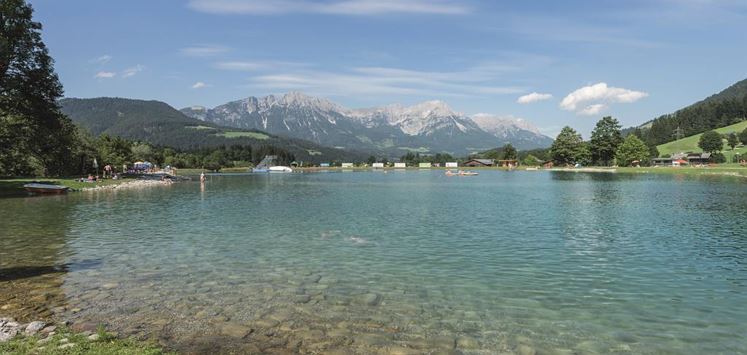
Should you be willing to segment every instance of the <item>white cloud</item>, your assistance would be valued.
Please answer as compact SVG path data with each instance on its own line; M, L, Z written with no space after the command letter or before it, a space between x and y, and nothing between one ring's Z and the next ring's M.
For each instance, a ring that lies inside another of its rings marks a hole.
M449 15L470 13L471 8L452 0L337 0L322 2L303 0L275 0L271 1L261 0L191 0L188 6L196 11L219 14L237 14L268 15L294 13L309 13L347 15L377 15L398 13L421 14L436 14Z
M517 103L522 104L527 104L551 99L553 96L550 94L546 94L542 93L532 92L532 93L525 95L521 96L517 99Z
M127 78L131 77L144 70L146 68L143 66L139 64L135 66L130 68L125 69L121 74L122 78Z
M101 65L108 63L113 57L109 55L103 55L96 58L91 59L89 62L89 63Z
M228 62L220 62L215 64L216 69L239 71L254 71L265 68L265 65L257 62L235 61Z
M197 82L190 87L193 89L200 89L208 87L209 85L203 82L199 81Z
M605 104L595 104L587 106L580 111L576 112L581 115L585 115L589 116L591 115L595 115L607 109L609 107Z
M116 76L116 73L112 72L102 71L100 71L96 73L94 77L98 79L107 79L112 78Z
M367 95L371 96L406 95L449 97L488 97L494 95L523 93L524 88L496 84L507 70L513 70L513 67L494 63L487 63L452 72L426 71L381 67L364 67L344 68L337 71L318 70L309 65L293 66L267 63L262 65L252 62L240 62L229 65L224 64L217 67L229 70L256 70L255 76L251 77L247 86L261 90L304 91L314 94L328 96L346 96Z
M592 115L604 111L612 103L632 103L648 96L648 93L621 88L609 87L606 83L603 82L580 88L567 95L560 103L560 108L569 111L574 111L578 114L585 115Z
M179 49L182 55L194 57L209 57L214 56L228 52L229 48L223 46L211 45L199 45L195 46L187 47Z

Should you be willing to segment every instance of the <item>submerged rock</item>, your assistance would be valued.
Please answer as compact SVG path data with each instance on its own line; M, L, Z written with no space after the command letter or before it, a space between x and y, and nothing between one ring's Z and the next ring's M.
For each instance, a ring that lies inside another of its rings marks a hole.
M474 349L479 348L479 344L477 340L473 338L465 336L464 336L457 338L456 343L457 348L466 349Z
M233 322L225 323L221 328L221 333L228 336L236 338L244 338L253 332L252 328Z
M381 295L374 293L369 293L362 296L361 297L361 303L368 306L376 306L380 303L381 299Z
M535 349L527 345L522 345L524 344L520 345L519 345L517 349L517 353L520 355L536 355L536 353L537 353Z

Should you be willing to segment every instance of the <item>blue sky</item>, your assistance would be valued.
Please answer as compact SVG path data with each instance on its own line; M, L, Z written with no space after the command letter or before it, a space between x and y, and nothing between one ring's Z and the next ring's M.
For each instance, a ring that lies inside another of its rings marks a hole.
M587 135L599 118L611 114L626 126L638 124L701 99L747 77L745 34L747 30L747 2L742 0L516 1L384 0L292 0L78 1L34 0L35 18L44 25L44 36L68 97L112 96L161 100L179 108L192 105L213 106L244 97L283 93L292 90L323 96L349 107L368 107L394 103L411 104L436 98L447 102L454 110L468 114L484 113L525 118L552 136L567 124Z

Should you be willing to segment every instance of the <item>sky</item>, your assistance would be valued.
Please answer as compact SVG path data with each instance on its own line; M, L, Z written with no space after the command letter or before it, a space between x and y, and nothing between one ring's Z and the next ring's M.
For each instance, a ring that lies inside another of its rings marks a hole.
M637 125L695 102L747 77L747 42L747 0L597 0L535 1L419 0L183 0L74 1L32 0L35 19L43 24L43 35L68 98L111 96L165 101L176 108L198 105L212 107L241 98L297 91L316 96L321 96L353 109L397 103L408 105L428 100L443 100L454 110L469 115L485 113L501 117L523 118L536 125L543 133L554 136L567 124L587 137L601 116L614 116L625 126Z

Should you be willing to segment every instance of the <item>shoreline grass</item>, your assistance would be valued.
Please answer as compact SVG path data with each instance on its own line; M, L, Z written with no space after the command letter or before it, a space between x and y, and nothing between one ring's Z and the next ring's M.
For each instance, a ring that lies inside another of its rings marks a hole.
M72 354L131 355L144 354L148 355L175 354L170 352L166 352L154 342L143 341L127 338L121 339L112 334L100 329L94 334L75 332L66 327L58 327L53 334L44 339L39 335L30 336L19 335L6 342L0 342L0 354Z
M0 179L0 197L17 196L21 196L27 194L22 185L29 183L38 182L59 185L68 187L73 190L76 191L86 188L91 188L103 186L111 186L120 185L128 182L135 181L135 179L126 178L118 179L101 179L95 182L81 182L77 180L80 178L41 178L26 177L22 178Z

